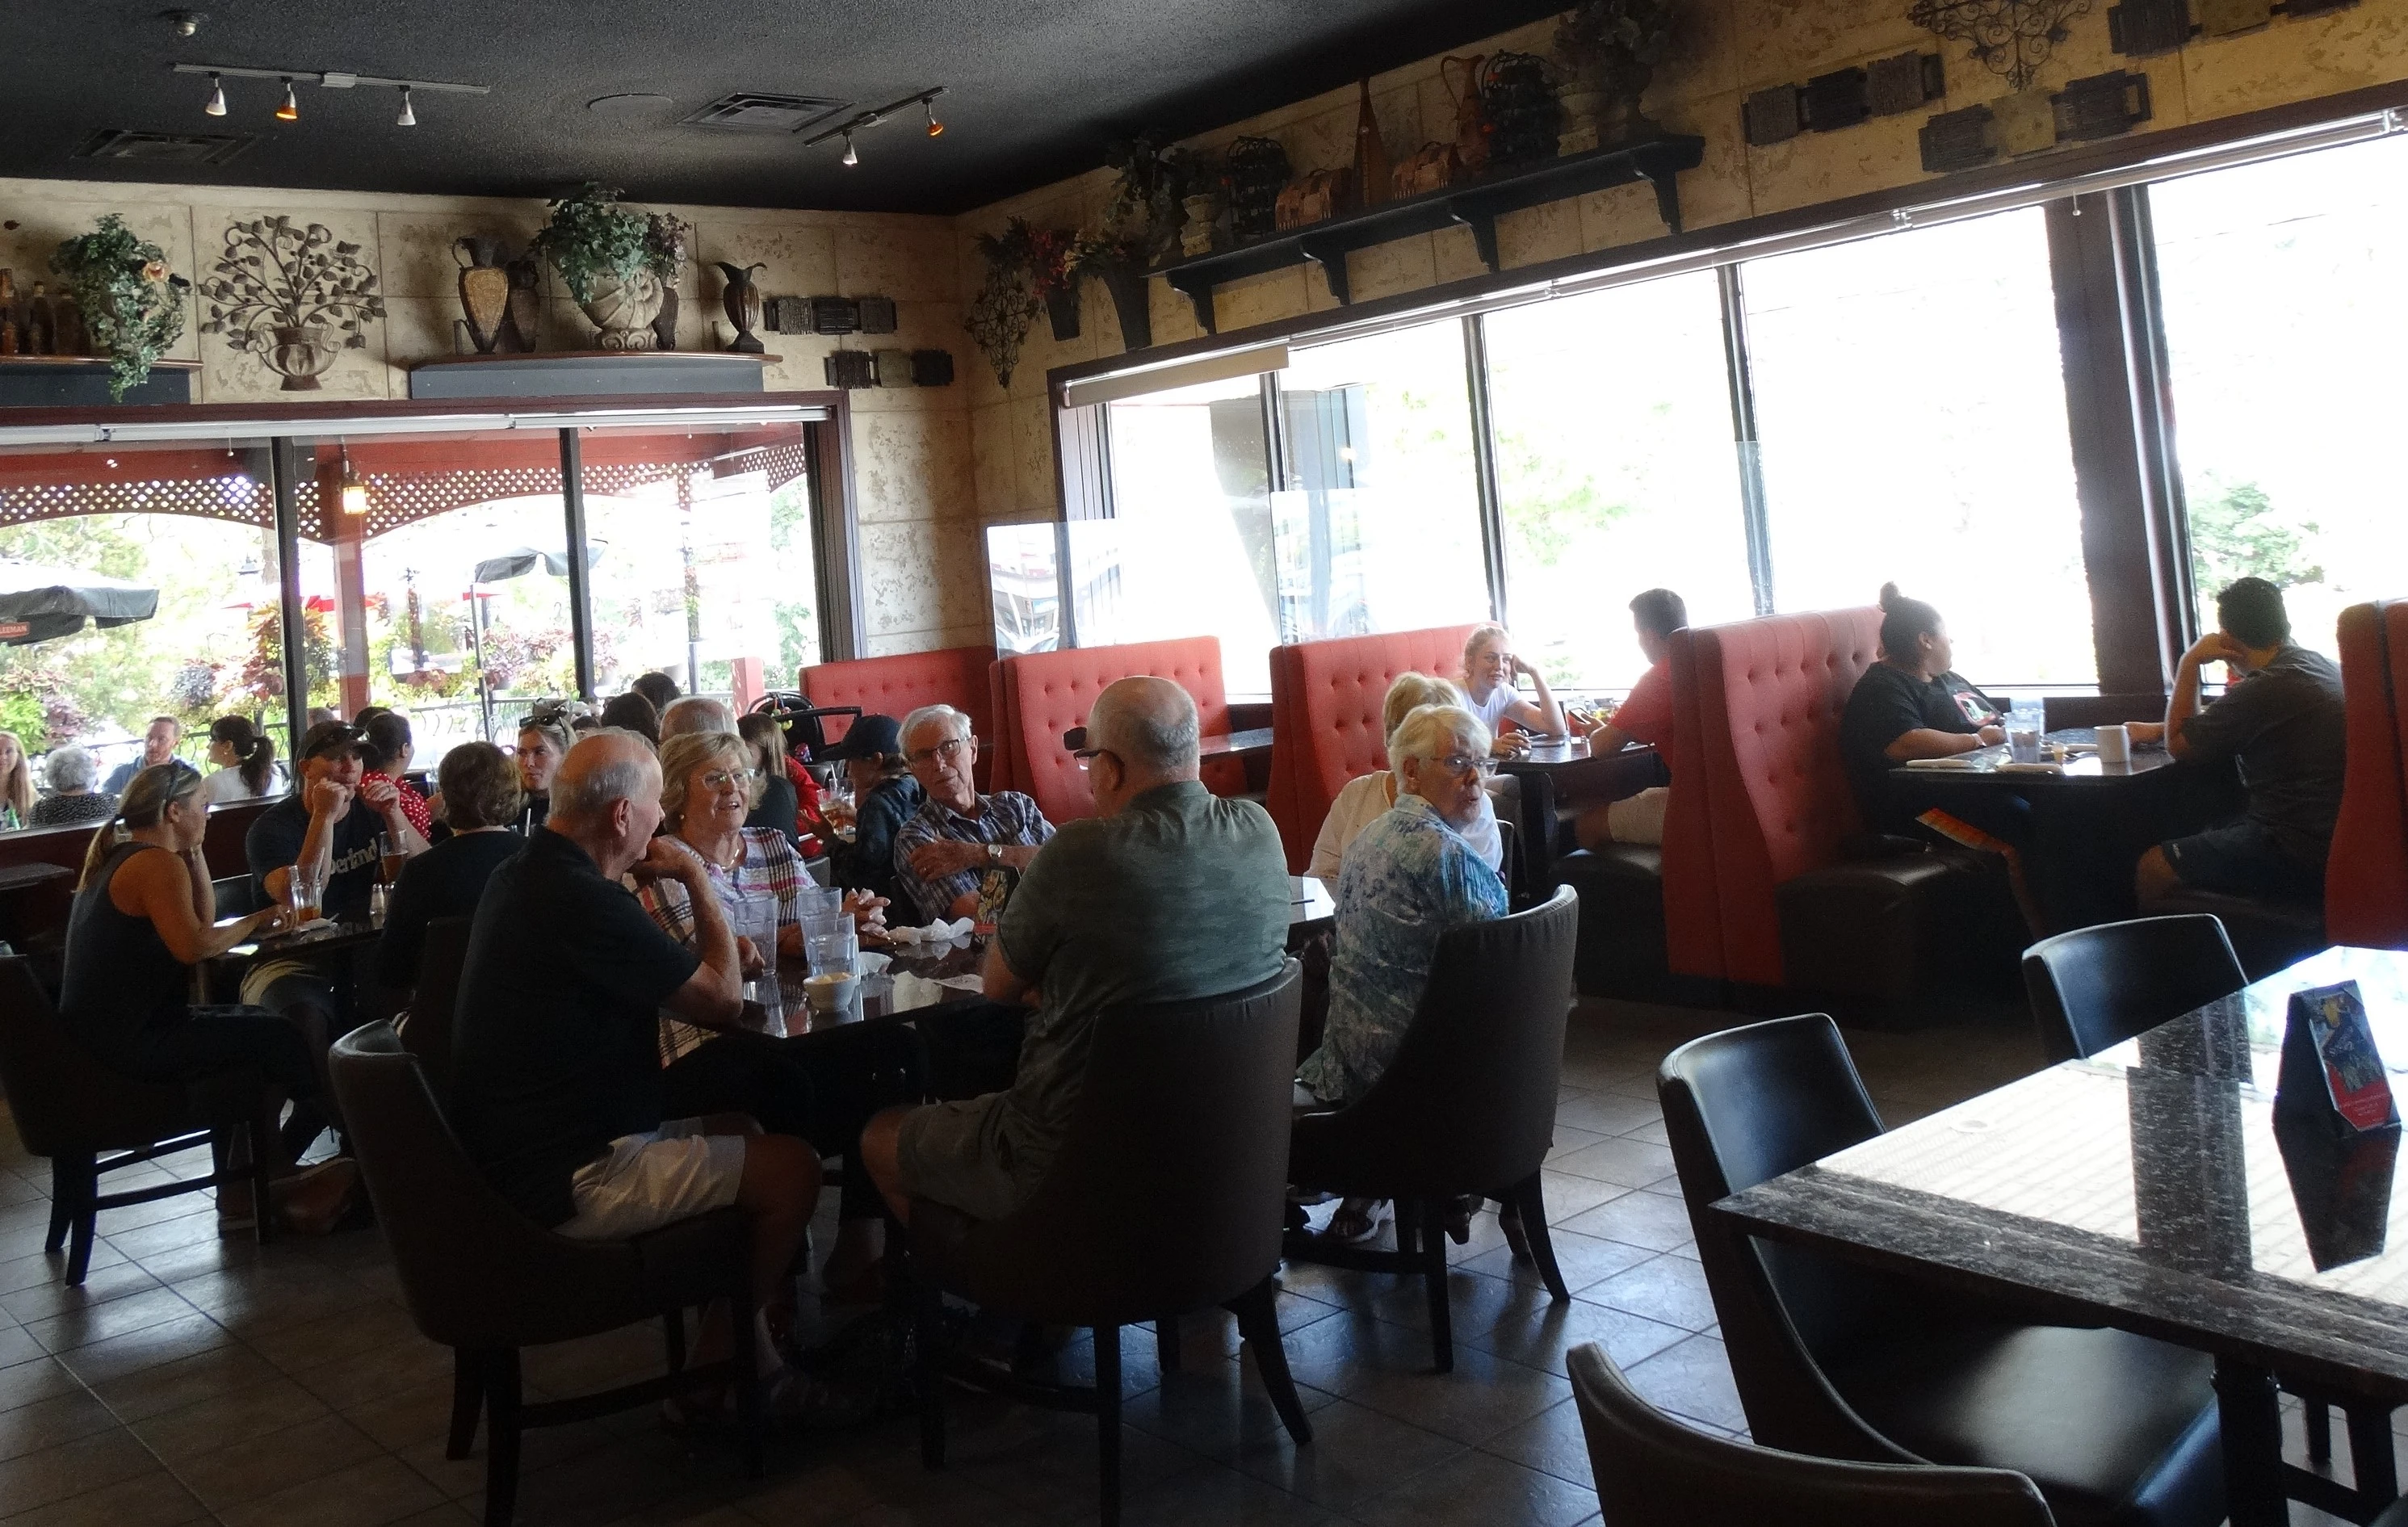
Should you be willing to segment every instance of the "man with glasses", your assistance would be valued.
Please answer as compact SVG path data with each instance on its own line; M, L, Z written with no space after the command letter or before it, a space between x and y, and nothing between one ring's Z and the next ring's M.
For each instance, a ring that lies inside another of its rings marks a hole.
M1015 878L1029 866L1054 831L1029 796L1008 791L981 795L973 783L978 746L968 716L948 705L914 708L899 728L905 760L925 795L919 811L895 833L896 886L910 900L922 923L962 918L991 921L999 914Z

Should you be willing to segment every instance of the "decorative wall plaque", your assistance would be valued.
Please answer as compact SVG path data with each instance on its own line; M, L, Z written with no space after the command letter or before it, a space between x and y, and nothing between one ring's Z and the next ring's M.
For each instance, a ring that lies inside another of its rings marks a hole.
M839 349L829 353L824 360L825 379L829 386L848 390L870 387L877 384L876 364L869 351Z
M864 296L857 299L859 333L872 335L893 334L896 328L896 310L893 299L881 296Z
M1867 74L1862 68L1850 67L1809 78L1800 95L1800 124L1810 131L1828 132L1853 126L1866 120L1870 113L1867 98Z
M1786 141L1797 136L1800 130L1799 91L1794 85L1784 85L1756 92L1743 103L1742 115L1746 141L1752 145L1768 146Z
M876 383L882 388L905 388L913 384L910 353L900 349L882 349L872 352Z
M2000 151L2011 158L2049 149L2057 143L2053 98L2043 92L2019 92L1989 102L1995 122L1994 138Z
M2119 54L2143 56L2175 50L2188 41L2192 26L2188 0L2127 0L2109 8L2107 16L2111 48Z
M913 384L924 387L939 387L951 385L954 379L954 362L951 352L943 350L921 350L910 352Z
M2254 29L2270 23L2272 8L2271 0L2201 0L2200 14L2202 35L2209 36L2226 36Z
M765 307L766 328L770 332L785 334L810 334L810 299L798 296L774 296L767 299Z
M2148 77L2136 73L2118 71L2070 81L2064 91L2054 96L2054 129L2057 141L2080 141L2120 136L2150 118L2151 109Z
M1922 166L1928 173L1943 173L1975 167L1996 159L1999 148L1993 136L1994 117L1989 106L1976 106L1932 116L1918 133Z
M2300 19L2354 7L2359 0L2285 0L2280 8L2291 19Z
M821 335L847 335L861 331L860 303L857 299L830 295L810 297L810 332Z
M2069 22L2089 11L2093 0L1916 0L1908 14L1911 22L1946 39L1969 43L1971 57L2006 78L2013 91L2026 92L2056 46L2070 37Z
M1943 63L1939 54L1911 51L1869 64L1865 69L1867 102L1872 116L1897 115L1914 110L1945 93Z

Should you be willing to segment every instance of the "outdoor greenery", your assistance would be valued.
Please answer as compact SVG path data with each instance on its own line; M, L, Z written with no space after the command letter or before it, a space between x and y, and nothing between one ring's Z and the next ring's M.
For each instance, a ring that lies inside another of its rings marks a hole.
M2292 521L2277 512L2269 496L2256 481L2228 482L2212 473L2188 492L2187 509L2195 583L2202 599L2212 601L2216 592L2242 576L2259 576L2284 588L2325 582L2326 569L2311 562L2307 538L2319 533L2314 521Z
M185 320L184 294L191 283L170 272L160 246L137 238L116 213L102 216L94 231L62 241L50 263L74 296L93 346L109 359L111 400L122 402L125 392L146 381L153 364L181 335Z
M655 244L653 225L647 216L621 202L620 193L589 180L572 194L552 201L551 221L536 235L535 248L555 266L571 296L580 304L593 299L596 281L605 278L624 285L646 269L658 270L665 260L673 273L675 261L665 229L663 241Z

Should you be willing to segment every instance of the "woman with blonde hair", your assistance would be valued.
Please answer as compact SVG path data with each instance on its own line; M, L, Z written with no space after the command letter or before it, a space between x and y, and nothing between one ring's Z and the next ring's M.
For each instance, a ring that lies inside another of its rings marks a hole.
M1368 825L1395 806L1398 794L1395 772L1383 769L1350 780L1336 796L1316 839L1308 875L1334 882L1340 875L1344 853ZM1392 742L1404 718L1417 707L1429 705L1462 706L1465 700L1460 688L1449 680L1409 671L1393 680L1383 706L1383 745ZM1492 869L1501 869L1503 857L1501 836L1491 802L1484 790L1474 818L1460 832Z
M214 892L202 847L208 812L200 775L173 764L145 768L132 778L112 819L93 836L70 917L59 1007L62 1027L106 1068L148 1082L179 1083L234 1069L254 1069L287 1098L307 1099L321 1090L309 1050L298 1029L260 1007L191 1006L191 968L272 927L284 911L278 906L222 924L214 921ZM346 1205L352 1177L350 1162L337 1171L304 1174L280 1184L280 1209L299 1229L328 1229ZM249 1205L231 1190L221 1194L221 1229L246 1228L252 1219Z
M1477 625L1468 637L1463 651L1468 707L1492 735L1496 752L1517 751L1527 744L1508 738L1502 725L1509 721L1529 732L1562 735L1566 730L1565 715L1538 669L1513 652L1510 632L1494 621ZM1527 677L1536 689L1536 702L1523 699L1516 687L1517 678Z
M0 732L0 831L15 831L26 825L36 799L29 760L20 737L13 732Z

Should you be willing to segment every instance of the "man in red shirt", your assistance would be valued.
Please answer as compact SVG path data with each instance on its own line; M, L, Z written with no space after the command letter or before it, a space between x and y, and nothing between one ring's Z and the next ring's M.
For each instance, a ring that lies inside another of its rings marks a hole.
M1678 593L1660 588L1644 591L1630 601L1638 644L1651 665L1620 706L1588 734L1593 757L1609 755L1637 743L1668 747L1673 731L1669 656L1670 635L1688 625L1684 603ZM1612 842L1660 846L1670 790L1658 787L1584 811L1575 825L1580 847L1593 850Z

